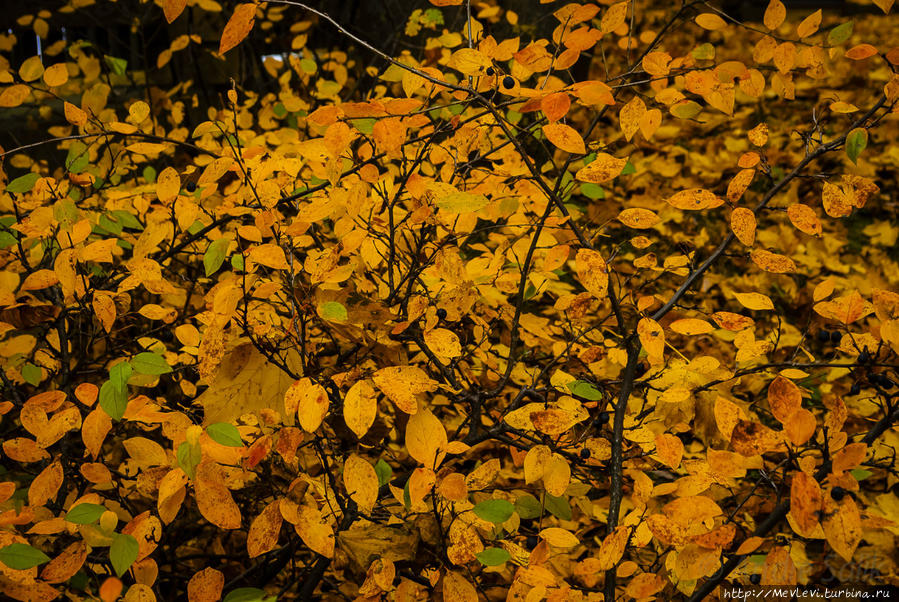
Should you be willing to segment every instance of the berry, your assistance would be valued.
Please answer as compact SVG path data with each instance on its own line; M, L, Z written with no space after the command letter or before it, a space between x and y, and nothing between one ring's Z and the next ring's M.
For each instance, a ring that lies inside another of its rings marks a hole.
M495 74L495 70L491 67L488 67L486 70L486 75L488 76L492 76Z
M840 344L842 337L842 332L834 331L830 333L830 341L834 346L838 346Z
M883 388L888 390L892 388L897 384L892 380L888 377L884 376L882 378L882 383L881 385Z
M858 357L858 362L863 364L868 362L871 358L871 355L866 345L861 352Z
M839 486L835 486L831 491L831 496L833 500L838 501L843 499L847 493L845 489Z
M444 308L440 308L436 310L436 315L439 320L443 320L447 318L447 312Z
M648 370L648 366L644 363L640 362L636 367L635 373L635 377L638 378L642 377Z
M586 460L590 457L591 453L589 449L585 447L580 450L579 454L581 458Z
M515 81L513 77L507 75L503 78L502 83L503 87L510 89L514 87L515 85Z
M194 181L190 181L186 183L185 188L188 192L193 192L197 189L197 185Z
M859 394L861 387L859 382L854 382L851 387L848 394L853 396Z
M750 575L749 579L750 583L754 585L758 585L760 583L761 579L761 575L757 573L755 574Z
M596 417L597 424L602 425L603 425L609 422L609 420L610 416L608 412L602 412Z
M830 332L822 329L817 332L817 338L820 342L824 343L829 341L831 336Z
M526 547L530 549L531 549L535 548L538 543L538 539L536 535L531 535L527 537L526 542Z

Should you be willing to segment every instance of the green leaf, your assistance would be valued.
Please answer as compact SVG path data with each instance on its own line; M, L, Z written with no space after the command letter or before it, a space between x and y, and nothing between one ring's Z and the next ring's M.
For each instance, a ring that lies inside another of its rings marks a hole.
M257 588L248 587L246 588L240 588L230 591L223 600L223 602L275 602L278 597L266 595L265 591Z
M540 517L543 511L540 501L534 496L530 494L525 494L516 499L514 506L516 511L522 520L534 519Z
M118 533L113 535L113 540L109 550L109 557L114 569L119 577L123 576L124 574L136 560L139 552L139 545L136 538L131 535Z
M100 504L86 503L82 503L75 506L66 513L66 521L78 524L91 524L99 520L100 516L106 511L106 507Z
M132 213L122 210L113 210L112 213L115 218L123 227L135 230L143 230L143 226Z
M709 43L703 43L695 48L691 53L696 60L710 60L715 58L716 51L714 46Z
M21 543L13 543L0 549L0 561L8 567L17 570L23 570L31 568L50 561L49 557L39 550L27 544Z
M156 182L157 176L157 171L151 166L147 166L142 170L142 175L145 180L148 184L152 184Z
M511 503L505 500L499 499L492 499L479 502L473 509L474 514L483 520L497 524L502 523L509 519L515 511L515 506Z
M843 23L833 28L828 35L828 44L833 45L840 45L847 41L853 32L854 23L851 21Z
M847 136L845 145L848 158L854 163L857 163L857 160L866 147L868 140L868 132L863 128L856 128L850 132Z
M38 386L42 379L42 369L31 363L26 363L21 370L22 377L31 385Z
M593 183L583 183L580 188L581 194L592 200L599 200L605 198L605 190L600 186Z
M66 170L74 174L82 173L87 167L89 163L89 154L87 145L75 140L69 148L65 162Z
M212 439L219 444L231 447L243 447L243 443L238 430L233 424L225 422L210 424L207 428L207 432Z
M202 452L199 444L193 444L185 441L180 444L176 455L179 467L185 472L189 478L193 479L195 476L195 470L202 458Z
M134 370L139 373L149 375L159 375L173 372L171 368L162 356L151 352L143 352L138 354L131 360L131 364Z
M303 71L310 74L315 73L317 69L317 65L315 61L309 58L305 58L300 60L300 66Z
M567 384L569 391L575 396L591 401L600 401L603 397L602 392L589 382L581 380L575 380Z
M6 190L7 192L16 193L24 193L29 191L33 188L40 176L38 173L31 172L13 180L7 185Z
M383 486L388 483L392 478L393 472L391 467L383 459L379 459L374 467L376 474L378 478L379 486Z
M208 277L215 273L221 266L226 256L228 248L230 244L230 240L226 238L219 238L210 244L205 254L203 259L205 274Z
M128 380L130 379L132 372L132 365L128 362L121 362L109 369L109 380L118 388L124 390L126 389Z
M124 75L127 70L127 60L121 58L104 55L105 62L109 68L114 74L119 75Z
M127 407L128 399L127 389L123 390L116 387L112 381L106 381L101 386L99 394L99 405L109 416L115 420L121 420Z
M113 234L118 235L123 231L123 225L105 214L100 216L98 222L98 226L104 230Z
M867 469L854 469L850 471L853 477L858 481L862 481L870 477L873 473Z
M498 566L503 564L511 558L509 552L501 548L492 547L484 549L482 552L476 554L477 559L483 566Z
M344 322L348 319L348 314L345 306L338 302L332 301L319 304L318 313L322 318L329 321Z
M562 520L572 520L572 512L567 498L563 496L556 497L547 493L545 497L545 508L554 516Z
M636 169L634 165L629 161L628 161L622 170L619 176L629 175L635 173L636 173Z

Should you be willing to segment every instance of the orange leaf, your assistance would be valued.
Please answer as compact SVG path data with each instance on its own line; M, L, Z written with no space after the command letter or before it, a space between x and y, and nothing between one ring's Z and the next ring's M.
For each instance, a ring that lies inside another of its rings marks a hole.
M172 23L183 11L187 4L187 0L163 0L163 8L165 17L168 23Z
M869 44L860 44L846 51L845 56L852 60L862 60L868 58L877 54L877 49L873 46Z
M622 211L617 218L620 222L629 227L637 229L648 229L661 221L657 214L650 210L638 208L630 208Z
M474 586L463 576L459 573L453 572L448 572L443 576L442 592L444 602L478 602L479 599L477 591Z
M327 558L333 558L335 547L335 538L333 528L325 519L317 508L307 505L299 506L295 528L298 534L303 541L310 549Z
M707 190L699 188L695 188L681 191L666 199L669 204L677 209L688 210L699 210L718 207L723 204L723 200Z
M641 119L646 112L646 107L644 102L638 95L621 108L619 115L620 125L627 141L630 141L633 136L639 128Z
M597 184L601 184L609 181L618 176L627 164L628 158L619 159L608 154L604 153L597 153L595 160L578 171L575 176L576 180Z
M629 537L630 529L625 526L618 526L609 534L602 541L598 555L599 565L599 570L609 570L616 566L622 557Z
M739 207L733 210L731 217L731 228L734 234L741 243L748 246L753 246L756 232L756 220L755 215L750 209Z
M279 535L283 520L280 510L280 500L275 500L267 505L253 521L249 529L247 539L247 549L250 558L254 558L275 548Z
M823 506L823 496L820 486L813 477L803 472L796 472L793 477L790 496L790 513L800 531L799 535L810 536L819 521L817 513Z
M615 3L608 8L602 17L600 26L602 33L607 34L614 31L624 24L627 16L628 8L628 1Z
M669 433L662 433L655 437L656 454L660 462L670 468L675 469L680 465L684 450L683 442L676 436Z
M571 127L560 123L550 123L542 127L543 132L548 140L558 148L566 152L574 154L586 154L586 148L583 140L579 133Z
M550 123L555 122L566 115L570 107L571 103L569 95L564 92L557 92L549 95L540 100L540 105L541 109Z
M702 13L695 18L695 22L704 29L714 31L723 29L727 26L727 22L717 14L711 13Z
M787 207L787 213L792 225L802 232L814 236L821 236L822 232L822 225L820 220L815 213L809 206L800 203L796 203Z
M766 271L772 273L792 273L796 272L796 266L792 259L786 256L769 252L758 248L751 253L751 259L757 266Z
M836 509L826 509L828 515L823 524L824 533L827 541L833 549L838 554L847 562L851 561L855 551L862 538L862 527L860 514L857 505L851 497L846 497Z
M219 602L225 582L223 573L213 568L206 568L192 575L187 585L188 596L189 602Z
M236 46L245 39L253 27L255 19L256 5L248 3L238 5L225 27L220 41L219 54L223 54Z
M28 490L28 501L29 505L37 507L42 506L49 501L54 500L63 482L63 470L60 462L56 461L45 468L34 478Z
M797 27L797 34L799 38L805 38L814 34L818 29L822 20L822 13L821 9L817 10L803 20Z
M768 387L767 394L767 399L773 415L779 422L784 423L797 411L801 408L802 396L801 392L798 386L791 381L781 376L777 376Z

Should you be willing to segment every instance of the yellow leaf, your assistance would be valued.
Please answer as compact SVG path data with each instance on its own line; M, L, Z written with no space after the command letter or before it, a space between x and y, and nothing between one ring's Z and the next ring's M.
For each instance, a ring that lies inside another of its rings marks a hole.
M720 30L726 28L727 24L725 20L718 15L713 13L702 13L695 18L695 22L704 29L712 31Z
M219 528L228 530L241 528L241 516L240 509L234 501L229 490L225 485L224 471L221 466L210 462L204 462L197 467L194 494L200 514L207 520Z
M223 54L235 47L242 41L243 41L252 29L254 24L255 18L256 5L249 3L240 4L235 8L234 12L224 28L220 42L219 54Z
M435 328L424 333L424 342L431 351L439 357L452 359L461 356L462 352L459 337L450 330L442 328Z
M614 568L621 559L624 553L629 536L630 531L628 527L624 526L617 526L613 531L604 538L600 546L598 557L598 569L602 571L608 570Z
M602 16L600 28L603 34L607 34L614 31L624 24L627 16L628 8L628 1L623 2L619 2L610 6Z
M757 311L766 310L774 310L774 305L770 298L760 293L733 293L739 303L748 309Z
M321 385L313 382L308 378L302 378L294 383L289 391L285 394L285 398L297 396L297 413L299 425L306 431L312 433L318 429L328 412L330 404L326 389Z
M491 66L491 61L482 53L475 49L466 47L456 51L451 55L448 66L455 69L468 76L479 75L482 71Z
M636 208L630 208L624 210L618 215L617 219L625 225L632 228L639 229L648 229L660 222L659 216L652 211L646 209Z
M642 68L650 75L657 77L662 77L668 74L669 70L669 64L672 59L671 55L666 52L658 51L654 51L647 54L642 60Z
M407 451L411 457L427 468L435 469L442 459L448 441L446 431L440 420L426 408L422 408L410 417L406 426L405 441Z
M662 327L654 320L650 318L643 318L638 322L637 329L638 337L642 345L646 350L649 357L649 361L654 364L662 360L665 346L665 336Z
M544 133L549 141L558 148L566 152L574 154L585 154L586 150L584 142L582 138L578 132L569 126L559 123L550 123L542 127Z
M164 204L168 204L177 197L181 186L180 178L176 170L171 167L166 167L159 175L156 182L156 193L159 200Z
M20 67L19 71L19 75L22 80L26 82L31 82L40 78L44 71L41 56L32 56L24 61Z
M761 147L767 143L769 135L769 130L766 123L759 123L756 127L749 131L747 135L750 141L753 145Z
M765 271L772 273L792 273L796 272L796 265L789 257L760 249L752 251L751 256L752 262Z
M69 77L68 70L64 62L52 65L44 71L43 76L44 81L48 86L53 87L61 86L67 82Z
M84 125L87 121L88 117L87 113L69 102L64 102L64 114L67 121L73 125L80 127Z
M563 495L570 484L571 476L571 469L569 464L565 458L558 454L553 454L545 468L545 472L543 476L543 484L548 494L558 497Z
M344 465L343 480L349 496L359 507L364 513L370 513L378 498L379 482L375 470L369 462L356 454L352 454L347 459Z
M301 539L310 549L327 558L334 558L335 538L333 528L324 518L319 510L312 506L304 505L299 507L297 514L296 530Z
M627 141L630 141L633 136L640 127L640 123L643 116L646 112L646 107L644 101L638 96L636 96L621 108L619 115L620 126L624 134Z
M280 270L289 268L284 251L281 247L273 243L268 243L259 245L250 250L248 257L249 262Z
M609 181L618 176L627 164L628 158L619 159L605 153L597 153L595 160L578 171L575 176L576 180L597 184L601 184Z
M693 318L686 318L673 321L669 325L670 329L680 334L690 336L705 334L712 332L715 329L705 320Z
M526 484L531 484L536 482L543 478L547 467L552 457L552 452L546 445L536 445L529 450L525 456L523 467L525 480Z
M551 527L543 529L539 532L539 536L547 542L551 546L563 548L571 548L581 544L580 540L574 534L567 530L557 527Z
M576 256L576 269L579 280L588 292L598 299L604 299L608 289L608 275L605 261L599 253L595 251L587 249L580 249Z
M291 377L276 365L271 363L249 343L243 343L224 355L219 369L215 371L208 388L194 401L204 406L204 425L221 422L236 422L244 413L258 413L266 409L273 409L283 414L287 425L293 425L295 413L289 414L284 411L284 403L285 393L294 381ZM287 358L287 365L294 371L300 371L300 359L297 351L292 351ZM206 343L207 333L201 346L201 351Z
M343 406L343 414L345 423L360 439L366 434L376 418L377 412L377 399L375 390L367 380L356 381L346 394Z
M775 30L782 24L786 16L786 8L781 0L770 0L763 17L763 24L770 30Z
M803 20L797 27L797 34L799 38L805 38L810 36L817 32L822 20L822 13L821 9L817 10Z
M439 383L431 379L422 369L415 366L394 366L378 370L373 376L373 380L376 386L403 411L409 414L415 414L418 410L416 394L433 391L437 389Z
M478 602L479 598L474 585L459 573L449 571L443 576L442 592L444 602ZM436 0L431 0L433 4Z
M862 527L860 513L854 500L850 497L846 497L836 508L826 508L827 517L823 524L824 533L828 543L835 552L847 562L851 561L856 549L862 538Z

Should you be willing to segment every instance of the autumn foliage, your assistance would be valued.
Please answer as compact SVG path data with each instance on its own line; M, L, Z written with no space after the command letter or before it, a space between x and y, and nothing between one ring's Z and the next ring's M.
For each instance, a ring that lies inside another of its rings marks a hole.
M0 35L0 117L10 133L0 147L0 431L0 593L13 600L237 601L294 600L704 600L725 585L899 584L895 553L899 531L899 387L899 144L899 25L889 0L794 10L778 0L756 7L716 2L432 0L405 4L390 40L315 6L289 0L235 4L210 0L70 1L57 12L17 15L18 30ZM120 58L94 40L58 36L67 18L123 10L135 40L162 35L165 47ZM39 54L23 53L25 34L43 39Z

